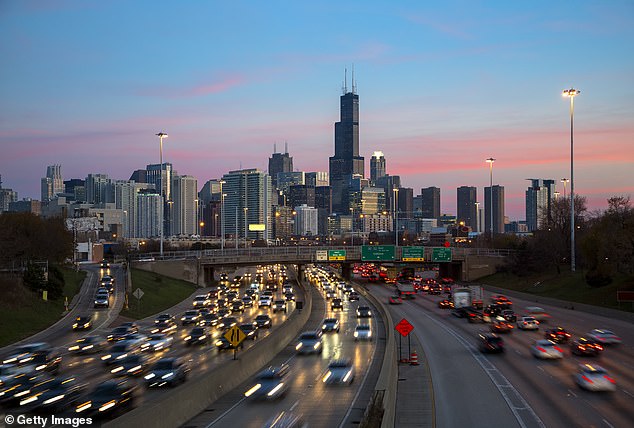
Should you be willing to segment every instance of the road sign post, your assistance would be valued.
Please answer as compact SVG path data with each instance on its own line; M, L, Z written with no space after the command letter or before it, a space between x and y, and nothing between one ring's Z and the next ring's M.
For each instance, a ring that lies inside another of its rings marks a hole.
M395 329L400 333L399 340L399 362L404 363L408 363L409 359L402 358L402 337L408 337L408 351L409 349L408 355L411 355L411 341L409 335L414 328L404 317L397 325L396 323Z
M133 293L134 297L138 298L137 299L138 304L137 305L137 314L140 319L140 303L141 299L144 294L144 293L141 288L137 288Z
M237 358L237 347L246 339L246 335L236 324L230 328L224 333L224 338L233 346L234 350L234 360L238 359Z
M395 261L395 245L379 245L375 246L369 245L363 245L362 248L362 252L361 257L362 261Z

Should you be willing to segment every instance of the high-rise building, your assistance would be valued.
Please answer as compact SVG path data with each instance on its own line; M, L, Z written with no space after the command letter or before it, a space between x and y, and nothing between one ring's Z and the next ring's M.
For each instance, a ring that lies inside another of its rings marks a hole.
M426 188L421 188L421 213L423 218L431 218L440 219L440 188L434 187L430 187Z
M306 185L293 185L289 187L288 196L288 206L293 207L304 205L311 207L315 207L315 187Z
M272 184L275 188L279 189L278 184L278 173L289 172L293 172L293 158L289 156L288 149L287 145L285 145L285 153L276 153L276 148L274 145L274 152L269 159L268 166L268 174L271 178Z
M197 188L197 181L194 177L185 175L181 176L175 175L172 181L172 197L173 203L171 209L172 222L171 235L178 236L189 236L198 234L198 214L199 204Z
M365 215L369 215L380 214L387 210L386 204L385 193L384 188L372 187L364 187L361 192L362 204L361 214Z
M18 201L18 193L8 188L3 188L1 174L0 177L0 213L9 211L9 203Z
M332 189L332 196L333 212L344 214L349 214L350 203L348 199L349 192L348 188L350 176L359 175L364 178L364 158L359 155L359 97L357 93L353 77L352 82L352 90L348 92L347 83L344 83L343 94L340 98L340 121L335 123L335 155L329 158L329 167L330 185Z
M370 160L370 181L374 186L378 179L386 175L386 161L383 152L379 151L375 151L372 156Z
M551 179L527 179L532 182L525 194L526 224L528 231L534 231L542 227L545 222L548 222L551 217L551 202L554 197L555 187L555 181Z
M150 184L154 184L157 192L158 193L163 195L165 201L170 201L172 198L171 192L172 176L175 175L171 163L163 163L163 165L159 164L150 164L146 166L146 182ZM161 186L162 188L162 194L161 191Z
M315 206L318 210L318 231L319 235L324 235L324 236L328 234L328 217L332 211L331 198L331 190L330 186L316 186L315 189Z
M291 171L289 172L281 172L277 174L277 188L286 195L288 196L288 191L290 186L297 185L306 185L305 173L300 171Z
M48 202L57 195L64 193L64 186L63 179L61 171L61 165L52 165L47 167L46 177L41 179L41 198L42 202Z
M398 211L399 219L409 219L414 217L413 202L413 188L405 188L403 187L398 190Z
M137 197L140 192L147 187L147 183L137 183L133 181L125 180L117 180L112 183L115 196L115 208L123 211L123 237L136 237L137 235L136 229L137 221Z
M458 223L463 222L465 226L470 226L473 230L477 230L477 209L476 205L477 199L477 188L470 186L462 186L457 188L457 219Z
M248 239L268 239L271 234L271 208L272 204L271 197L271 177L258 169L243 169L231 171L223 176L223 193L225 193L224 204L225 213L224 218L224 224L225 234L244 239L246 233Z
M307 236L317 235L318 227L318 209L304 205L295 207L294 231L296 235Z
M485 187L484 192L485 192L484 211L485 211L484 228L485 232L490 233L491 231L491 214L493 217L493 233L504 233L504 219L505 215L504 206L504 187L499 185L494 185L491 192L491 187ZM491 195L493 204L491 206ZM492 208L494 212L490 212Z
M110 179L109 179L107 174L88 174L85 181L86 191L86 202L90 204L102 204L114 202L114 194Z
M162 204L161 196L154 190L145 190L147 191L142 191L137 194L137 205L135 231L135 237L140 238L154 238L160 236L160 230L162 226L161 216Z
M309 186L317 187L324 186L329 186L329 176L328 172L322 171L316 172L309 172L305 173L305 184Z
M140 170L135 170L132 174L129 180L131 181L135 181L137 183L147 183L147 170L143 169L138 169Z

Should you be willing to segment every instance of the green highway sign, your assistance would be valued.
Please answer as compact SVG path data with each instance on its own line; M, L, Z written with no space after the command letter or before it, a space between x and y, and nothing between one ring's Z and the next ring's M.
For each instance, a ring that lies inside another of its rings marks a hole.
M406 246L400 248L402 252L401 256L401 261L424 261L424 247Z
M433 248L432 251L432 262L451 262L452 260L452 249L450 248L445 248L439 247L441 248Z
M328 250L328 260L331 261L342 261L346 260L346 250Z
M395 246L391 245L375 246L368 246L364 245L362 248L362 261L395 261Z

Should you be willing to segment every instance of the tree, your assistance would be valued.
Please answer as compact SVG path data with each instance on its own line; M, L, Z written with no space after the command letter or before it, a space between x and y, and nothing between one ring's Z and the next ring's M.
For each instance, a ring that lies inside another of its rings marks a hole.
M63 274L61 270L55 265L50 265L49 270L48 281L45 288L48 292L48 299L56 300L62 297L65 284L65 279Z
M33 263L28 263L24 271L23 276L23 284L33 291L38 292L45 288L46 283L46 279L44 271L42 267Z

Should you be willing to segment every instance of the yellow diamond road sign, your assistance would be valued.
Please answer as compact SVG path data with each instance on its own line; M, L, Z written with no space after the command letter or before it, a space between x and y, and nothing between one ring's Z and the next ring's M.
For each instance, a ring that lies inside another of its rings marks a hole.
M246 335L238 326L234 325L224 334L225 340L226 338L233 347L237 347L242 341L246 339Z

